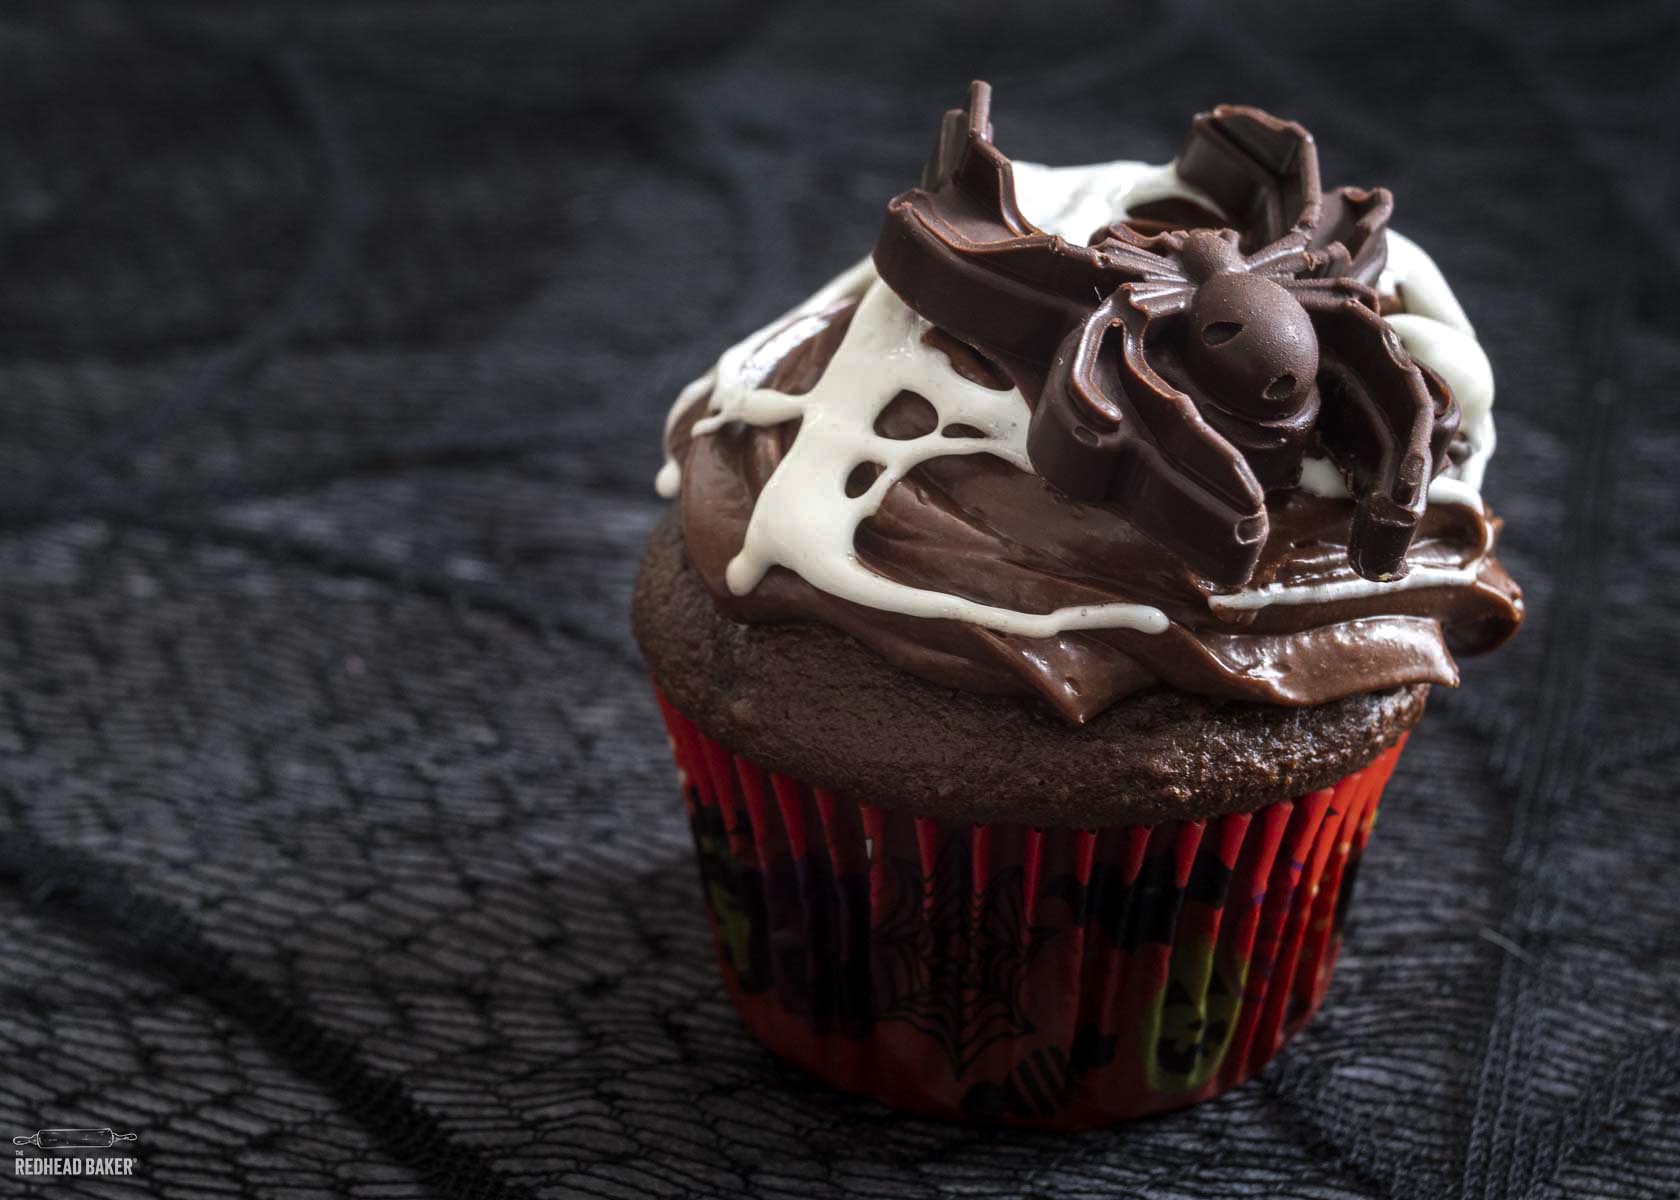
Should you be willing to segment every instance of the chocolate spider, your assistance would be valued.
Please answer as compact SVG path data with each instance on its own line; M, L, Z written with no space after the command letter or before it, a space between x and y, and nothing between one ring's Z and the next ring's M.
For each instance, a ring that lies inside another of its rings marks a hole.
M921 186L892 200L873 258L884 281L922 316L996 359L1034 404L1027 451L1039 474L1071 497L1121 504L1138 526L1218 586L1238 586L1250 580L1269 531L1265 491L1294 483L1314 437L1345 475L1355 502L1348 542L1350 565L1366 579L1398 579L1426 502L1428 481L1444 465L1460 416L1442 380L1410 358L1381 317L1373 284L1385 261L1390 195L1382 189L1321 192L1314 141L1303 128L1249 108L1223 107L1195 118L1176 172L1220 210L1178 200L1146 207L1079 246L1033 227L1015 204L1012 163L991 144L989 86L976 82L966 109L949 111Z

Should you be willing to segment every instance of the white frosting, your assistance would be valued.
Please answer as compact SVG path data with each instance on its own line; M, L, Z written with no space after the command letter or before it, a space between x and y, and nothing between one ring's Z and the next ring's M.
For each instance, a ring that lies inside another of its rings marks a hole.
M1474 339L1473 327L1438 267L1426 252L1409 238L1391 229L1387 232L1387 262L1377 282L1377 291L1399 297L1407 313L1427 317L1446 325Z
M1473 335L1443 321L1416 313L1409 312L1390 316L1387 321L1411 356L1436 371L1460 404L1462 428L1470 445L1470 453L1464 462L1451 470L1453 476L1474 491L1478 490L1496 439L1491 412L1494 389L1491 365ZM1432 486L1431 501L1436 498Z
M784 316L726 351L712 370L681 391L666 421L667 457L656 482L661 496L677 495L681 470L669 454L669 435L692 405L707 396L707 413L693 425L692 436L703 437L732 422L768 427L796 418L801 422L791 445L757 498L741 550L726 568L727 585L737 596L751 592L773 566L782 566L821 590L867 607L913 616L957 620L1022 637L1047 637L1066 630L1126 628L1156 634L1169 627L1165 613L1151 605L1128 603L1076 606L1045 613L1023 613L889 580L862 563L853 545L858 526L877 511L890 487L918 464L939 456L989 453L1030 474L1025 440L1031 411L1019 391L990 389L958 375L945 354L922 341L930 326L880 281L866 258ZM1430 501L1482 508L1477 488L1493 444L1491 371L1462 310L1433 262L1414 242L1389 232L1389 262L1378 286L1403 298L1407 312L1389 321L1410 353L1440 374L1459 400L1473 453L1465 463L1432 481ZM1122 162L1059 169L1017 161L1014 180L1020 209L1038 228L1082 243L1096 230L1124 218L1129 207L1171 197L1186 197L1217 211L1211 200L1179 180L1174 167ZM1354 579L1291 587L1268 587L1209 597L1212 609L1230 611L1366 596L1394 590L1473 583L1481 555L1459 569L1417 565L1401 580L1383 583ZM759 387L778 360L817 331L824 310L852 297L861 297L847 330L815 387L801 396ZM938 413L938 428L923 437L893 440L874 433L875 420L902 390L924 397ZM1327 459L1306 459L1300 486L1320 496L1347 496L1343 477ZM864 463L881 468L870 486L857 497L846 496L847 479ZM980 436L947 437L945 428L971 426Z
M657 494L668 499L676 497L680 486L680 468L670 455L669 438L683 415L699 398L716 389L739 390L753 386L763 379L785 353L798 346L814 332L803 323L839 301L859 295L876 277L873 263L867 258L848 269L782 317L726 350L712 368L682 389L668 414L665 426L665 461L656 479Z
M1209 196L1177 177L1176 164L1152 165L1132 160L1085 166L1056 168L1028 162L1014 162L1015 195L1021 212L1041 230L1084 245L1095 232L1123 218L1132 209L1154 201L1177 198L1189 199L1216 213L1222 211Z
M1339 469L1328 458L1307 456L1302 460L1299 484L1300 489L1314 495L1326 498L1349 498L1351 494Z
M1378 281L1378 291L1399 297L1405 311L1387 319L1409 353L1439 374L1453 392L1462 412L1461 428L1470 445L1470 456L1450 473L1473 491L1478 491L1496 440L1491 411L1494 395L1492 368L1475 338L1474 329L1438 267L1426 252L1410 239L1390 229L1387 235L1387 263Z

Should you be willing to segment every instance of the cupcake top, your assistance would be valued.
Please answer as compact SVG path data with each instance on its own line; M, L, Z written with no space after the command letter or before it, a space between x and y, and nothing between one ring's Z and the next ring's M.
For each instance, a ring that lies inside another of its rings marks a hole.
M897 666L935 683L975 692L1036 696L1078 725L1130 693L1158 684L1202 695L1301 707L1404 684L1458 682L1453 655L1485 652L1510 637L1522 619L1521 594L1493 555L1499 524L1477 491L1494 444L1491 370L1465 315L1430 258L1386 225L1393 202L1385 189L1321 190L1314 143L1305 129L1250 108L1222 107L1196 117L1179 158L1163 167L1128 161L1059 169L1008 160L992 143L989 87L974 83L966 108L948 112L920 185L891 200L874 252L781 319L730 349L674 403L659 491L680 498L685 552L722 613L739 621L816 620L841 629Z

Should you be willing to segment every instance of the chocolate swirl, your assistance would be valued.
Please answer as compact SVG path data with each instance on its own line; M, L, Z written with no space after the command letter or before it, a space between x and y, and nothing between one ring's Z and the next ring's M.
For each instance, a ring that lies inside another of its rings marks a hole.
M1111 225L1081 247L1036 229L1021 213L1014 196L1013 166L991 142L989 87L976 82L966 109L949 112L921 186L893 200L873 258L883 279L918 313L1004 364L1024 394L1037 398L1028 447L1035 470L1072 497L1119 503L1145 532L1217 584L1236 587L1251 580L1268 532L1265 492L1292 484L1314 435L1350 481L1356 501L1348 543L1350 564L1368 580L1399 579L1425 506L1427 482L1444 465L1460 414L1441 379L1412 360L1383 321L1372 285L1383 266L1390 197L1384 189L1321 191L1314 142L1304 129L1254 109L1222 107L1196 118L1178 162L1178 176L1220 205L1223 227L1143 233L1125 223Z

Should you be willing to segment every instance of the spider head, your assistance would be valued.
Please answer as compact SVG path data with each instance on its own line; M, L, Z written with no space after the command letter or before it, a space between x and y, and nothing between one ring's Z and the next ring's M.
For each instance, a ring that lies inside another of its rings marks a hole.
M1289 291L1273 279L1243 270L1240 265L1217 272L1200 283L1187 309L1183 329L1185 365L1214 404L1242 417L1270 422L1281 421L1299 412L1311 397L1319 367L1319 346L1311 318Z
M1202 284L1219 274L1244 270L1243 258L1240 252L1238 232L1230 229L1196 229L1181 233L1182 242L1178 249L1179 265L1186 278L1194 284Z

